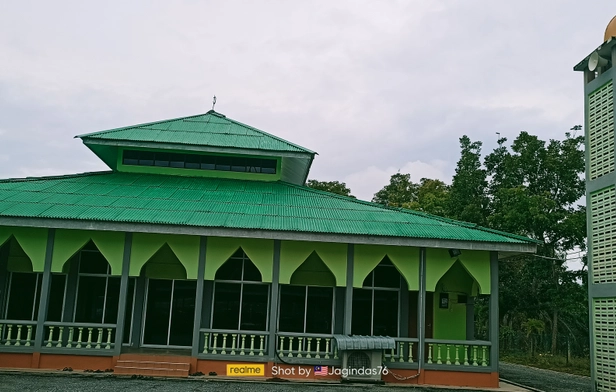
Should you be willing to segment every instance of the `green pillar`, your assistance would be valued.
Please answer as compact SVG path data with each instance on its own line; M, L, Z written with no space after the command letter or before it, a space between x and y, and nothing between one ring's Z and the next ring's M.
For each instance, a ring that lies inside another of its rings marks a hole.
M130 259L132 244L132 233L125 233L124 249L122 267L122 273L121 277L119 298L118 311L116 323L116 327L115 344L114 348L117 355L121 354L124 331L126 312L126 303L128 290L128 286L130 263Z
M47 241L43 275L41 287L40 303L37 318L37 323L35 335L35 342L34 346L35 352L40 352L43 344L44 334L44 324L47 314L51 284L51 270L52 258L55 235L55 229L48 229L48 236Z

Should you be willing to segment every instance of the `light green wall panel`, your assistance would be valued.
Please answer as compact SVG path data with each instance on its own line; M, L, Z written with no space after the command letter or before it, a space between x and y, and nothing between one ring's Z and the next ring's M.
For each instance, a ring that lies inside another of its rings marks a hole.
M365 279L369 274L383 259L387 255L397 269L407 282L409 290L416 291L419 289L419 248L392 246L364 245L356 245L354 253L354 269L353 286L358 288L362 286Z
M32 268L34 272L43 272L47 242L48 230L43 228L11 227L4 226L0 228L0 243L4 243L12 234L29 258L32 264Z
M118 232L73 230L57 229L55 234L54 245L52 260L52 272L62 272L65 263L91 240L92 240L111 267L111 274L119 276L122 272L122 266L124 246L124 233Z
M466 251L465 249L459 257L459 259L467 271L476 281L479 287L480 294L490 294L491 290L490 267L490 253L487 251Z
M280 284L289 284L292 276L296 269L315 251L323 262L335 277L337 286L346 286L347 244L295 241L282 241L281 246L280 275Z
M139 276L142 268L154 254L160 250L164 244L167 244L184 267L186 271L186 275L187 279L196 279L198 267L199 247L199 236L172 235L154 234L134 233L131 250L130 267L130 276Z
M434 249L430 248L426 250L426 291L434 291L438 282L452 266L455 261L459 260L467 271L477 282L480 288L482 294L490 294L490 257L488 251L477 251L463 250L461 255L456 258L451 258L447 249Z
M289 282L294 285L304 285L317 286L332 287L336 286L336 278L320 258L316 252L314 252L295 270Z
M165 244L150 258L143 268L145 268L145 276L149 278L162 279L187 279L187 275L186 270L175 254L167 244Z
M428 248L426 251L426 291L435 291L436 286L440 278L449 270L456 260L456 258L451 258L447 249L438 249Z
M214 280L216 271L241 247L246 254L258 269L261 273L263 282L272 282L273 259L274 253L274 241L261 239L243 238L208 237L207 243L205 277L206 280Z
M466 306L462 304L454 304L450 303L449 309L442 309L438 307L439 296L435 294L434 305L434 326L433 333L434 339L457 340L466 340Z

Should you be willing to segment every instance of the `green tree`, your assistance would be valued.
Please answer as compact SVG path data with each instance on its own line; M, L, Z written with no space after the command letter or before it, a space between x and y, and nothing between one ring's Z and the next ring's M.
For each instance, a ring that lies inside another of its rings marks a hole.
M449 186L442 181L435 179L422 178L416 192L417 198L414 202L402 203L402 207L414 210L428 213L440 216L446 216L449 199Z
M410 174L403 174L399 172L391 176L389 184L384 187L374 195L372 202L394 207L401 207L405 204L417 201L417 197L418 185L412 182L410 178Z
M356 197L351 194L351 190L346 186L346 183L337 181L320 181L311 179L305 184L309 187L320 190L348 197L354 198Z
M584 170L583 137L572 138L568 133L563 141L551 140L547 143L535 136L522 131L512 144L510 151L505 145L506 139L499 139L497 148L485 158L485 164L490 180L488 191L490 199L489 209L491 213L486 223L493 228L530 237L541 241L536 255L521 258L522 267L508 269L505 265L502 277L503 296L510 298L516 296L526 299L524 305L514 302L504 304L503 312L525 313L542 320L550 327L552 353L556 352L558 344L559 324L569 328L581 312L574 305L574 299L579 296L580 286L576 277L568 273L564 260L567 252L577 247L584 249L586 229L585 208L576 204L584 194L584 183L582 176Z
M457 164L456 171L449 191L448 216L454 219L485 225L488 214L488 198L486 194L488 184L486 178L486 171L481 166L481 149L482 143L478 141L472 143L468 136L465 135L460 138L461 156Z

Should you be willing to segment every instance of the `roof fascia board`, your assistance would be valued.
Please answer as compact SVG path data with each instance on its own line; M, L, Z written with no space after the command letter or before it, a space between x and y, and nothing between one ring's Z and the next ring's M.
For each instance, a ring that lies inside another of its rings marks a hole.
M153 142L139 142L120 140L108 140L83 138L83 142L86 146L93 145L101 145L121 147L150 148L148 149L169 150L196 151L205 152L226 153L264 156L268 155L273 156L308 159L314 158L314 154L297 152L270 150L246 149L225 147L203 146L187 144Z
M379 236L368 236L285 231L218 228L140 223L131 223L53 219L4 217L0 217L0 226L37 227L67 229L131 232L204 236L269 239L303 241L358 244L375 245L383 245L453 249L530 253L535 253L538 245L529 243L504 243L473 241L465 241Z

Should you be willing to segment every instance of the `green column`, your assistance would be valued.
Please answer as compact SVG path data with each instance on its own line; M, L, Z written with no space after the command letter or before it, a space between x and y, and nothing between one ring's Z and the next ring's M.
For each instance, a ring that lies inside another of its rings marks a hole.
M206 257L207 239L206 237L200 237L200 243L198 263L197 280L195 305L193 331L192 354L193 358L197 356L199 352L201 332L200 332L202 317L204 290L204 281Z
M417 313L417 331L419 340L417 353L418 357L418 372L424 367L425 359L425 323L426 301L426 248L420 248L419 284Z
M354 250L354 244L348 244L347 261L347 268L346 291L345 295L344 318L344 324L343 333L346 335L351 335L352 323L352 314L353 292Z
M491 344L490 357L490 366L493 372L498 372L499 336L499 316L498 299L499 293L498 276L499 272L498 257L498 252L492 251L494 252L490 252L490 269L491 289L489 305L489 336Z
M115 351L117 355L121 354L124 331L126 308L126 303L128 290L128 286L130 263L130 259L132 244L132 233L125 233L122 267L122 273L121 277L119 299L117 321L116 319Z
M35 335L35 344L34 346L35 352L40 352L43 343L44 335L44 323L47 316L47 312L48 308L51 282L51 270L52 258L55 234L55 229L48 229L48 236L47 241L43 275L41 287L40 303L37 318L37 323Z
M269 338L267 348L267 354L272 360L276 359L275 351L276 347L276 338L278 314L279 290L280 255L281 244L281 240L275 240L274 243L273 271L272 272L271 297L269 316Z

